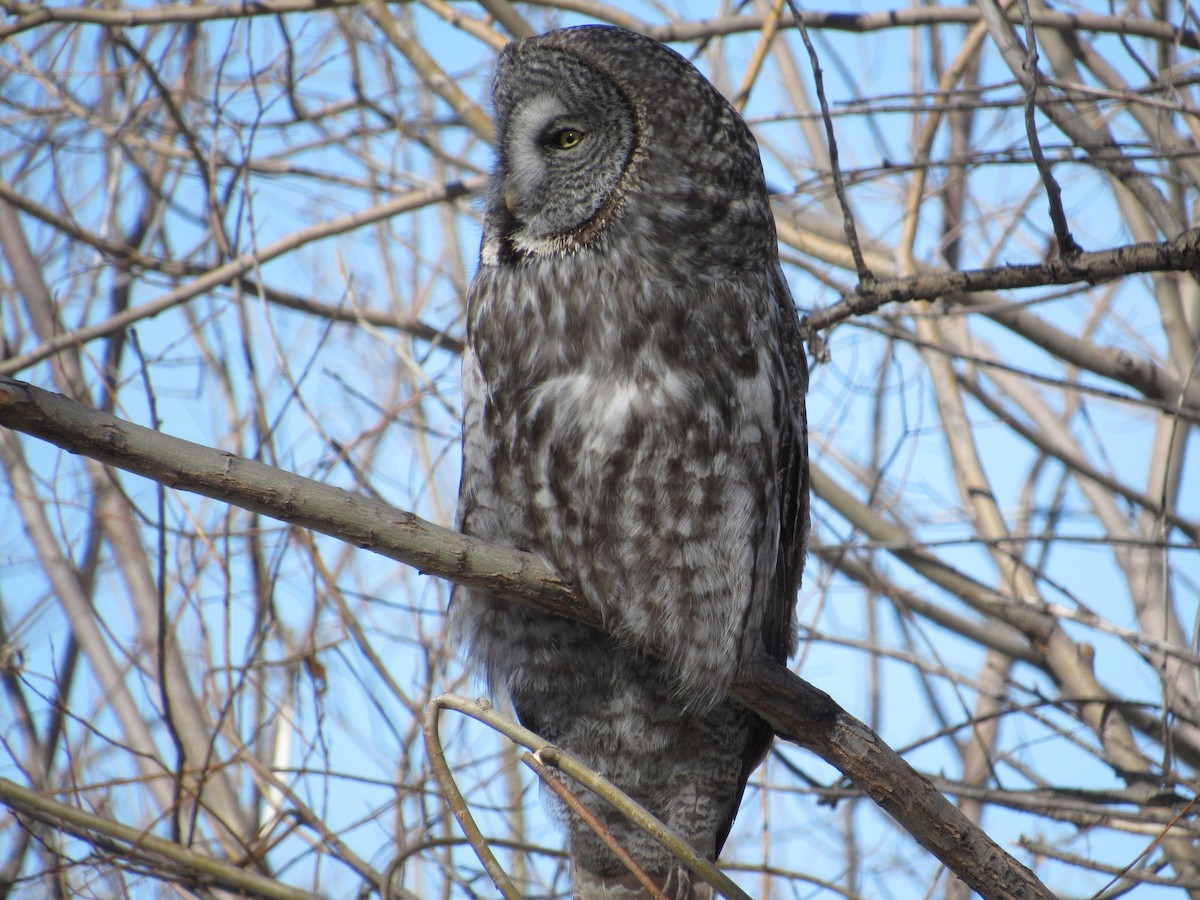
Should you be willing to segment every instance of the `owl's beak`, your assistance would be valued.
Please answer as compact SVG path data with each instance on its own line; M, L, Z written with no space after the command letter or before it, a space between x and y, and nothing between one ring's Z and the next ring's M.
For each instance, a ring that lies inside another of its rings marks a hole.
M515 193L511 190L505 190L504 195L504 204L509 213L515 213L517 203Z

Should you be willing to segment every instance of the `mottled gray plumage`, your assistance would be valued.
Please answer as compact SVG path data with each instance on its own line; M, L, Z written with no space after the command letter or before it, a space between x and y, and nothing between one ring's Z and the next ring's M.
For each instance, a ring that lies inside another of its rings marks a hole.
M468 344L462 365L465 412L459 523L462 532L540 554L569 578L615 636L473 592L459 592L451 606L452 622L497 694L508 694L523 724L583 758L687 838L702 853L714 859L727 836L749 774L764 756L772 735L765 723L726 696L730 684L761 647L781 661L795 648L793 617L809 519L804 396L807 374L794 308L779 266L776 238L755 140L736 112L686 59L653 41L621 29L592 26L558 31L508 46L493 82L499 158L488 195L480 267L468 294ZM643 896L614 856L581 823L568 820L577 897ZM712 896L658 847L595 797L581 795L651 876L680 898Z

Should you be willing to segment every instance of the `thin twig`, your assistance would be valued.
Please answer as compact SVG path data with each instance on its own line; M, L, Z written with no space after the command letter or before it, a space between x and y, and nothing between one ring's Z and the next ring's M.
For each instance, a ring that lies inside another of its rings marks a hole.
M590 768L574 755L548 744L545 740L533 732L495 712L489 704L470 701L452 694L444 694L431 701L430 707L452 709L475 719L499 732L514 742L537 753L540 760L559 769L623 814L628 820L654 839L690 870L715 887L729 900L750 900L737 885L656 817L601 775Z
M1175 824L1187 816L1200 798L1195 796L1175 815L1171 822L1167 823L1144 850L1124 867L1102 888L1092 897L1098 898L1118 881L1127 875L1137 863L1151 853L1154 849L1172 830Z
M832 178L836 195L843 215L843 225L848 245L853 256L860 286L874 282L874 277L866 263L859 243L854 218L847 199L839 161L838 145L824 90L823 77L818 56L808 34L802 17L792 0L787 0L809 57L814 77L814 84L826 129Z
M1025 100L1024 117L1027 138L1033 159L1046 190L1050 216L1058 245L1058 253L1069 260L1077 256L1082 250L1075 240L1068 224L1062 201L1061 189L1044 155L1037 130L1036 117L1038 88L1041 77L1039 72L1035 30L1027 0L1018 0L1026 37L1025 60L1023 75Z
M772 4L759 35L758 40L740 84L732 99L732 104L739 113L743 112L747 103L752 89L758 78L779 28L783 8L787 0L773 0Z
M521 40L534 36L536 32L508 0L480 0L480 4L514 39Z
M550 769L537 755L527 751L521 755L521 761L537 774L542 780L559 798L606 846L647 891L654 900L667 900L666 896L624 847L598 818L561 780L554 776Z
M978 8L966 5L911 5L902 7L859 13L839 9L828 11L806 11L801 14L800 23L811 29L861 34L900 28L917 28L934 25L973 25L982 18ZM1200 49L1200 34L1196 30L1181 28L1171 21L1133 15L1100 15L1077 11L1039 10L1033 14L1035 25L1073 35L1081 30L1144 37L1166 44L1194 50ZM647 28L644 33L661 41L687 41L761 30L765 16L759 14L725 16L699 20L684 20ZM793 19L784 23L785 28L797 25L793 8ZM1009 18L1018 21L1016 11L1010 11Z
M490 143L494 140L495 128L491 118L461 90L455 81L446 74L419 41L402 27L382 0L363 0L362 9L372 19L395 48L405 57L428 87L454 109L464 124L483 140Z
M240 896L268 898L272 900L320 900L318 895L284 885L273 879L196 852L153 834L57 801L43 793L26 788L0 776L0 803L19 815L33 818L57 830L64 831L108 853L118 853L141 863L142 871L169 882L185 885L231 890Z
M446 761L438 730L440 714L443 705L436 700L427 705L424 724L425 740L433 771L451 810L458 820L465 835L493 882L507 900L521 900L521 896L490 849L487 839L478 827Z

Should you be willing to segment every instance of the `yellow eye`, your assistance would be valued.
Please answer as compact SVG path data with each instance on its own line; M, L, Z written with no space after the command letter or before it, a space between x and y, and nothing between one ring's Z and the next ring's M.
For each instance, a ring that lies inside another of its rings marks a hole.
M551 142L553 146L563 150L570 149L578 145L582 140L583 136L583 132L572 128L563 128L554 133L551 137Z

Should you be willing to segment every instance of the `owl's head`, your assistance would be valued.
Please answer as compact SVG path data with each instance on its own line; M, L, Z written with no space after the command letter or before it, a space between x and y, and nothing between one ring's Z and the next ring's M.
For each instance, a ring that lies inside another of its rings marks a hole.
M574 252L616 233L657 247L669 238L688 238L701 252L755 264L774 249L774 235L756 143L737 113L690 63L674 51L644 36L610 26L584 26L556 31L509 45L502 54L493 84L498 160L490 188L482 260L485 265Z

